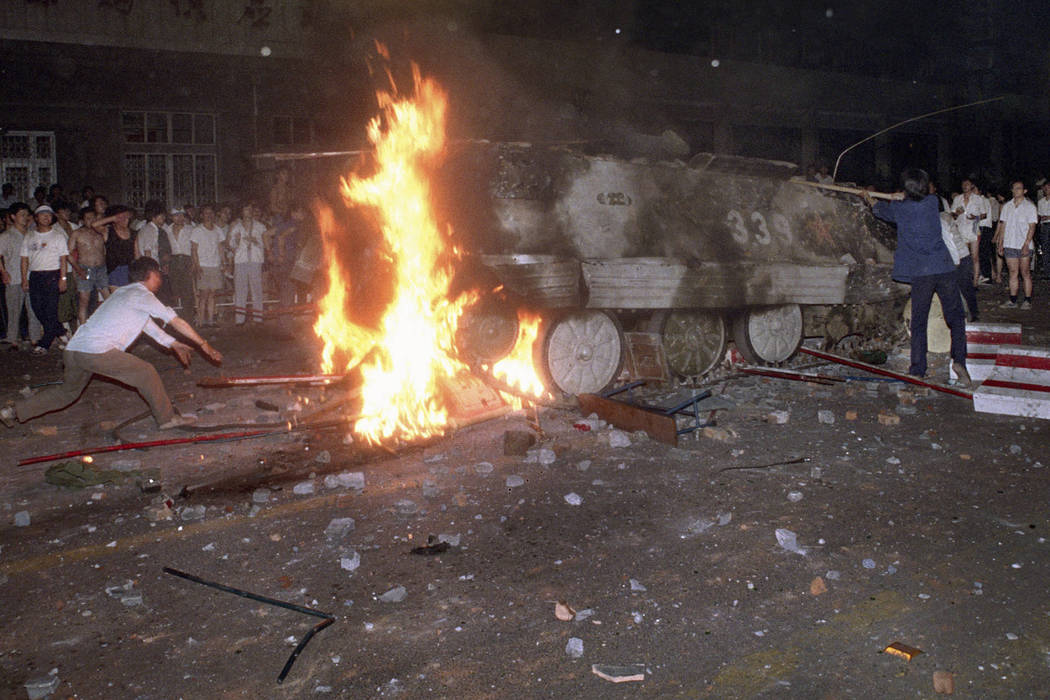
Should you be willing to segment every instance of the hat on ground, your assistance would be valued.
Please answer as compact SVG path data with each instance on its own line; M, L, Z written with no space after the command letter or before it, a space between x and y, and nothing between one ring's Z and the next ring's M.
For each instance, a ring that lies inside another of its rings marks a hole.
M51 206L46 204L38 206L34 211L34 214L45 213L50 213L54 214L54 211Z

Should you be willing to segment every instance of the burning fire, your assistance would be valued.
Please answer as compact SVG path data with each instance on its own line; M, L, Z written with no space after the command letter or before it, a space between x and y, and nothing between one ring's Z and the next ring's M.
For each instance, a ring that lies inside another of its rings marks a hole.
M538 397L544 396L547 392L534 367L533 350L539 331L540 317L522 310L518 312L519 329L515 345L510 354L493 365L491 369L492 375L506 384L526 394ZM502 392L503 398L516 408L520 408L523 402L518 397Z
M367 177L352 174L342 180L341 192L350 207L368 207L374 214L385 243L385 252L394 266L393 297L376 329L365 328L346 317L350 279L335 250L337 230L330 211L322 211L319 217L326 253L329 284L314 330L323 341L322 371L333 372L338 358L347 372L360 364L362 379L362 416L353 430L372 444L391 438L425 438L442 433L449 419L442 397L441 382L469 369L455 355L454 340L460 315L478 296L471 291L451 300L449 290L458 253L442 231L433 213L428 175L444 153L447 95L434 80L422 77L417 66L413 65L415 95L402 98L395 89L377 92L381 113L369 123L368 136L374 147L375 172ZM500 363L514 382L541 396L544 390L531 366L531 348L536 336L538 317L528 331L523 323L515 353Z

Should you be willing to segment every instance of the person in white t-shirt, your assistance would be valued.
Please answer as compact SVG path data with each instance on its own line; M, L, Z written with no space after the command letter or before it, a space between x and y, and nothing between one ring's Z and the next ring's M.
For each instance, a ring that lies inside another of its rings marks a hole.
M59 297L67 288L68 250L66 234L54 222L54 213L51 207L45 204L37 207L34 213L36 227L23 238L21 254L22 289L29 294L30 304L43 327L43 334L33 350L34 354L46 354L53 341L65 335L65 330L59 321L58 314Z
M1042 185L1042 196L1039 200L1037 207L1038 222L1036 242L1037 262L1037 270L1041 279L1050 279L1050 180Z
M171 245L171 257L169 263L169 271L172 294L180 302L183 313L191 322L195 322L196 308L191 244L190 239L193 227L189 222L184 210L177 208L171 211L172 220L166 229L167 238Z
M222 266L222 250L224 243L224 233L215 220L215 210L213 205L207 204L200 209L201 223L194 228L190 236L194 275L197 282L197 316L202 327L216 325L215 312L215 301L216 293L221 290L223 285Z
M977 285L979 281L979 222L986 215L987 201L978 193L971 179L967 178L962 180L961 186L962 192L954 198L951 207L959 232L968 243L971 253L969 262L972 269L973 285Z
M1022 181L1014 181L1011 186L1013 198L1001 206L1000 221L996 236L996 242L999 253L1006 258L1009 274L1009 285L1010 299L1001 306L1005 308L1017 308L1018 288L1018 273L1022 278L1025 298L1021 305L1021 309L1030 309L1033 285L1031 277L1031 264L1034 235L1038 217L1036 206L1025 196L1027 192Z
M21 422L67 407L78 399L95 374L110 378L135 389L148 404L160 429L165 430L193 422L176 414L156 369L148 362L126 351L142 332L173 352L182 364L188 365L192 349L175 339L159 327L154 319L167 324L179 334L196 344L202 353L216 364L221 364L223 356L172 310L154 296L162 282L159 265L153 258L140 257L129 265L129 284L118 288L77 331L64 351L64 378L62 382L0 410L0 421L12 428L16 418Z
M160 243L166 216L166 206L158 200L149 200L144 207L144 214L147 221L139 229L135 239L135 257L148 257L161 261Z
M262 222L257 219L257 209L252 203L244 205L241 210L241 218L232 224L227 238L228 244L234 252L234 285L235 321L239 326L245 322L247 301L250 292L251 300L252 321L261 321L263 308L262 285L262 271L268 239L271 233Z

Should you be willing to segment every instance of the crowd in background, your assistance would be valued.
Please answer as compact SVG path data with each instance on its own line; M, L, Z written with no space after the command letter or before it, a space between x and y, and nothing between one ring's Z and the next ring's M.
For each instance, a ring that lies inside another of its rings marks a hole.
M929 194L937 197L942 220L942 238L957 268L958 281L968 318L973 322L979 319L976 289L982 285L1005 285L1009 299L1000 305L1004 308L1032 309L1033 276L1050 280L1050 182L1041 177L1030 186L1020 180L1011 181L1005 188L983 187L976 177L964 177L946 198L933 180L929 184ZM825 164L806 167L805 179L824 185L836 184ZM874 192L878 187L869 184L865 189Z
M248 200L235 205L209 203L169 205L156 199L146 202L140 212L123 204L114 204L88 186L72 197L58 184L37 188L29 202L14 201L12 185L4 183L0 203L4 224L0 239L0 258L4 303L0 305L0 328L4 329L2 342L7 348L46 354L53 345L63 349L74 331L112 291L129 283L128 265L139 257L152 257L160 263L165 283L156 296L198 327L218 326L222 307L233 311L221 320L242 324L262 321L264 300L287 308L310 299L321 256L321 242L303 201L294 195L289 171L279 169L264 205Z

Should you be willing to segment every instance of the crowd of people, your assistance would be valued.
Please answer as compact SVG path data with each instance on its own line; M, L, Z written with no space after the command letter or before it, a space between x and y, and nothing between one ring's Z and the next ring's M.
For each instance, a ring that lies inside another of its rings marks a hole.
M141 257L157 260L161 276L157 299L179 311L180 316L200 327L219 325L218 302L232 297L232 323L241 324L261 321L264 299L274 299L287 307L310 296L320 257L320 242L304 204L293 199L287 170L280 170L264 207L248 200L236 206L211 204L169 206L158 200L147 201L140 212L122 204L111 204L106 196L84 187L75 206L60 185L37 188L30 202L14 201L14 187L3 184L0 211L5 220L0 239L0 258L5 304L0 305L0 328L4 328L2 343L10 349L45 354L54 346L64 348L74 333L110 294L131 283L129 266Z
M1050 280L1050 180L1038 179L1030 189L1022 180L1011 181L1007 189L983 188L975 177L964 177L957 188L946 198L933 180L928 181L928 194L935 195L942 221L942 238L956 266L959 290L967 317L973 322L979 319L976 289L983 285L1006 285L1010 299L1000 304L1004 308L1032 309L1033 275ZM805 180L830 185L835 183L825 164L806 167ZM868 191L878 191L876 186L867 186Z
M1036 183L1043 191L1038 203L1033 202L1023 181L1011 181L1009 193L983 193L973 178L964 178L950 202L938 193L937 187L923 170L909 169L901 174L902 191L897 201L874 202L869 188L862 191L876 216L897 225L897 246L894 258L893 279L911 285L912 318L910 375L924 377L927 369L927 323L933 294L939 298L944 320L950 330L952 367L961 385L971 384L965 363L967 355L965 329L966 317L975 322L979 317L976 289L980 284L1002 284L1004 262L1009 299L1001 304L1003 308L1028 310L1032 308L1033 268L1044 278L1050 278L1050 182Z

